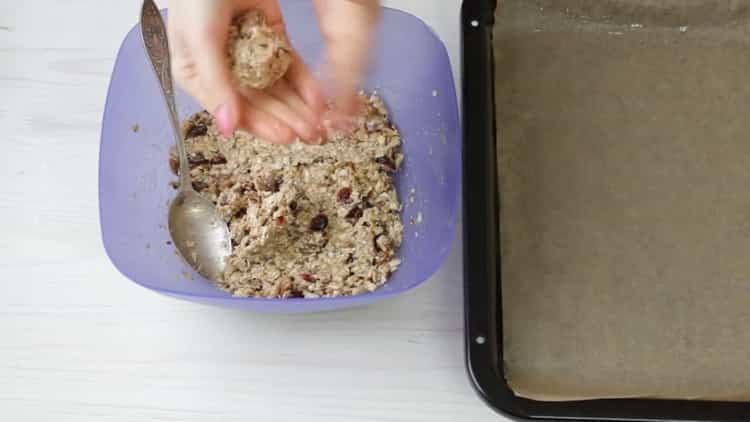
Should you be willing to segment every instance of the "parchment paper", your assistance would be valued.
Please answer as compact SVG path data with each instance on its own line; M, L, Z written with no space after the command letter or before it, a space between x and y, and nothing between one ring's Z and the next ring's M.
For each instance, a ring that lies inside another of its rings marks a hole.
M495 36L501 202L502 286L505 372L512 389L520 396L544 400L638 397L750 400L750 37L747 2L713 0L548 0L501 0Z

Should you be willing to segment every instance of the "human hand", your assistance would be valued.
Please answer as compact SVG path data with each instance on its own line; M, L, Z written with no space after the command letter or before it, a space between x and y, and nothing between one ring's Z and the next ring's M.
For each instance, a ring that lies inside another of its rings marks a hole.
M286 32L277 0L171 0L168 27L174 75L177 83L197 99L216 119L218 127L223 135L230 136L236 128L241 128L271 142L290 143L296 136L306 142L315 142L323 135L320 120L325 108L325 101L316 80L296 54L287 74L271 88L262 91L258 90L239 89L235 85L226 61L226 47L229 29L233 17L248 10L259 10L265 15L269 26L280 32ZM372 32L379 16L379 0L313 0L326 47L325 72L328 90L338 112L334 115L339 126L344 126L342 119L359 112L357 91L366 67Z
M287 144L298 137L305 142L315 142L323 135L320 125L320 116L326 106L317 82L296 53L287 74L270 88L263 90L241 89L236 86L227 63L226 49L230 23L235 16L249 10L258 10L265 15L269 26L281 33L286 33L277 0L170 0L168 29L174 76L178 84L196 98L199 103L215 116L219 131L225 136L231 136L235 129L241 128L270 142Z
M333 98L336 110L341 112L346 116L357 113L361 105L358 100L357 91L362 83L361 79L365 72L369 55L372 33L380 15L379 0L314 0L315 7L320 27L326 46L326 53L324 73L328 92Z

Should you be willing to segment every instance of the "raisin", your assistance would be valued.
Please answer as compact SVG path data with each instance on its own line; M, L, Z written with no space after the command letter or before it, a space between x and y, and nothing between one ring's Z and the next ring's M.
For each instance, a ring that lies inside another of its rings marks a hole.
M352 220L355 222L359 220L363 215L363 210L360 206L356 206L350 210L347 214L345 218Z
M211 162L200 152L194 152L187 155L188 162L191 168L197 167L203 165L209 164Z
M306 282L312 283L316 281L317 280L312 274L308 273L303 273L301 276L303 280L308 281Z
M289 204L288 206L291 211L296 211L298 208L298 204L296 201L292 200Z
M303 292L297 289L292 289L290 292L288 297L291 298L304 298L304 296Z
M257 190L254 183L243 183L240 188L240 192L239 190L240 195L245 195L249 193L250 192L257 192Z
M168 245L172 245L172 242L168 240L167 242L166 240L166 244Z
M190 139L192 138L206 135L208 131L208 127L204 123L200 122L193 122L188 128L186 132L185 139Z
M233 214L234 218L240 219L244 217L245 216L247 212L247 208L243 208L245 207L239 209Z
M348 187L344 187L337 192L337 198L338 202L345 203L349 202L351 198L352 190L352 189Z
M178 159L174 157L170 157L169 162L170 169L171 171L174 175L178 175L179 173L179 161Z
M276 224L280 226L284 225L285 223L285 218L284 216L280 216L276 218Z
M311 220L309 228L313 231L319 231L317 232L323 231L327 228L328 224L328 217L323 214L319 214Z
M354 259L353 254L348 254L347 259L345 261L346 264L348 264L352 263Z
M193 181L192 184L193 189L198 192L200 192L208 188L209 187L207 183L200 181Z
M375 162L379 164L388 171L392 171L391 172L396 170L396 165L394 161L389 157L386 156L376 157Z
M221 154L217 154L210 160L210 164L215 165L227 164L227 160L225 156Z
M273 192L279 192L281 187L282 186L284 181L283 177L279 176L273 182Z

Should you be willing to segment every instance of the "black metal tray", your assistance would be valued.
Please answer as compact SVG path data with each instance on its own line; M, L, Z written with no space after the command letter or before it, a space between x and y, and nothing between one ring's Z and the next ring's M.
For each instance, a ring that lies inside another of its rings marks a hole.
M602 421L694 421L729 422L750 421L750 403L671 400L616 399L564 402L542 402L517 397L507 385L504 375L503 361L502 310L498 228L499 202L497 179L495 113L494 102L494 66L492 38L496 0L465 0L462 9L462 55L464 147L463 152L464 254L466 355L468 372L479 394L493 409L518 419Z

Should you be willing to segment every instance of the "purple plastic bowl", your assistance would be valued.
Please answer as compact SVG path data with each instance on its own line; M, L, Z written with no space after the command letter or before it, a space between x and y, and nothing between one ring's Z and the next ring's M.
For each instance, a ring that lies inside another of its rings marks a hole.
M168 168L168 148L173 141L164 104L142 46L139 27L132 28L121 46L112 75L103 120L100 153L99 182L100 219L104 247L111 260L120 272L138 284L163 294L195 302L260 311L286 313L324 311L366 304L410 290L429 278L441 265L451 248L457 220L461 152L456 98L449 60L445 47L434 33L418 18L400 11L385 9L373 53L373 68L365 88L379 92L390 109L393 120L403 134L405 165L396 178L398 191L404 206L402 218L405 224L404 240L399 254L404 262L384 286L373 293L350 297L315 299L259 299L235 298L220 290L194 272L176 256L166 228L167 209L174 192L167 184L174 179ZM314 66L321 55L322 43L309 1L286 0L282 6L292 44L307 63ZM178 92L177 101L181 119L199 110L199 106L183 92ZM421 223L410 225L409 220L421 214Z

